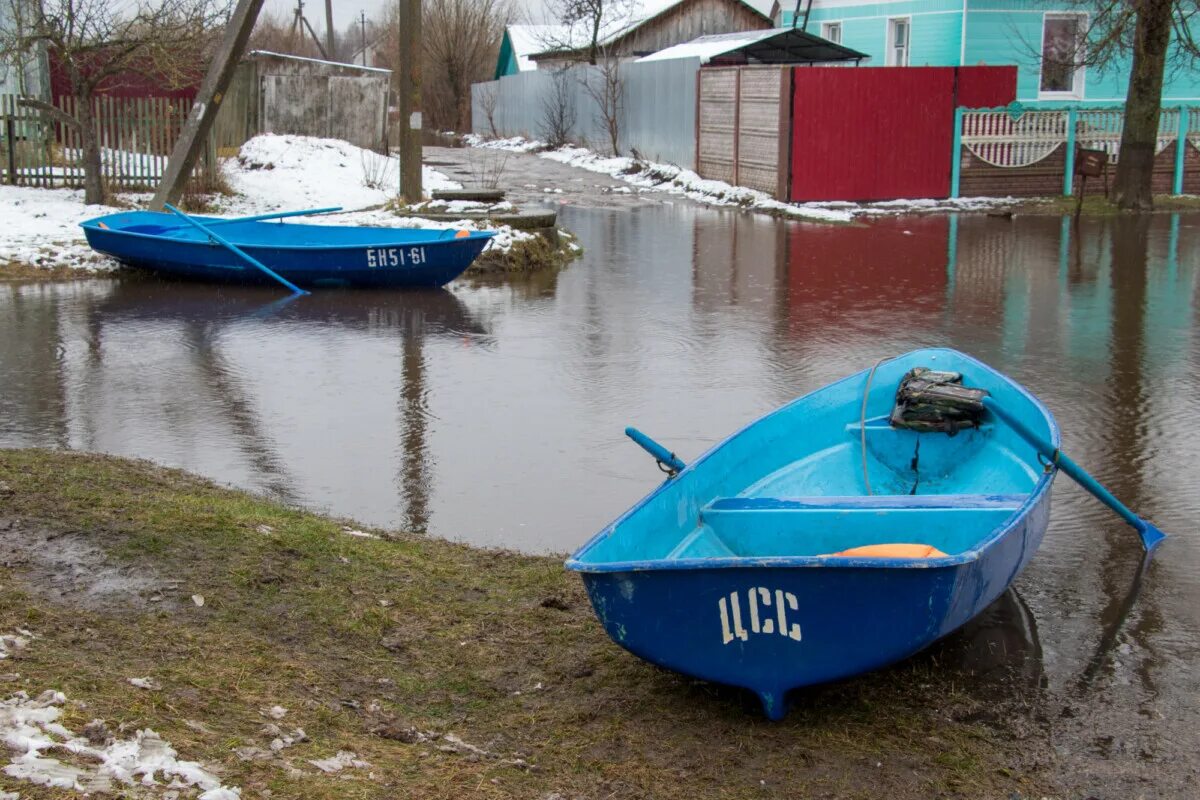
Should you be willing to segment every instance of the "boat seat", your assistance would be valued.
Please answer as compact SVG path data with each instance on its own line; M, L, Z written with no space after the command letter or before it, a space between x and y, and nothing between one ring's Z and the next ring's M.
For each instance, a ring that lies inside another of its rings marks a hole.
M881 495L859 496L821 496L782 498L760 497L728 497L714 499L705 509L712 511L737 511L884 510L979 509L1018 509L1029 496L1024 494L951 494L947 495Z
M723 541L710 526L700 526L685 537L665 558L672 559L735 557L736 553Z

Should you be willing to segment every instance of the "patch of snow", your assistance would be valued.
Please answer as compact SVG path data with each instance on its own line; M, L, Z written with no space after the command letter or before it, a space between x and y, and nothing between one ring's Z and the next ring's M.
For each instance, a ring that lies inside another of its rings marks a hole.
M316 224L344 224L380 227L405 228L416 228L440 230L450 229L488 231L495 234L486 247L484 252L492 251L506 253L517 243L534 239L538 234L513 228L507 225L494 225L485 221L464 219L452 222L430 220L426 218L400 216L383 209L373 209L354 213L312 218L309 222Z
M830 222L848 222L859 216L913 213L949 213L957 211L983 211L1024 202L1011 197L894 200L860 204L842 201L787 203L776 200L766 193L700 177L697 173L672 164L638 161L632 158L604 156L582 147L566 146L548 151L544 143L519 137L487 140L477 135L467 135L463 141L470 146L524 153L535 152L540 157L624 181L639 191L662 192L681 195L705 204L765 211L793 218ZM614 194L631 192L626 186L610 189ZM543 193L558 193L559 189L544 188Z
M395 197L399 180L399 160L337 140L298 136L260 135L244 144L237 158L227 159L222 166L227 180L238 195L217 200L222 213L237 216L308 207L337 205L350 209L381 205ZM10 261L36 267L77 269L90 272L109 272L118 266L115 261L91 251L79 226L84 220L121 211L118 207L82 204L83 191L74 189L50 189L4 185L0 187L0 224L5 232L0 238L0 261ZM426 191L461 188L460 184L426 166L422 175ZM130 194L123 197L140 204L148 201L149 194Z
M170 789L198 788L211 800L227 800L240 797L240 790L223 786L217 777L197 762L180 760L177 752L151 729L138 730L131 739L112 740L101 746L65 727L60 721L66 698L62 692L48 690L33 698L21 690L0 703L0 740L14 755L2 771L10 777L37 785L86 793L109 793L114 782L125 785L160 786ZM75 763L68 764L54 757L57 752L72 756Z
M322 771L331 774L339 772L350 767L361 768L370 767L369 763L358 758L356 753L349 751L340 751L331 758L310 760L308 762Z
M92 251L86 243L80 223L91 218L120 211L116 207L83 204L83 191L71 189L50 189L4 185L0 189L0 227L4 232L0 237L0 260L47 268L69 268L92 272L105 272L116 268L116 262Z
M797 218L829 222L849 222L853 217L852 213L808 205L783 203L760 191L702 178L694 172L674 165L650 162L640 162L628 157L607 157L581 147L566 146L553 150L545 150L543 143L524 139L520 137L485 141L477 137L464 137L469 146L509 150L515 152L539 151L537 156L621 180L640 189L683 195L708 205L741 207L774 212ZM561 193L560 189L547 189L545 193Z
M32 636L25 631L18 631L18 634L0 634L0 660L7 659L12 654L27 647Z
M522 137L515 137L495 139L489 139L474 133L463 135L463 142L469 146L478 148L504 150L515 152L531 152L535 150L544 149L547 145L537 140L529 140Z
M198 796L198 800L240 800L241 796L241 789L239 788L221 786L204 792Z
M400 160L392 156L384 156L341 140L292 135L263 134L252 138L242 145L236 158L227 160L223 166L226 180L239 195L222 204L222 212L242 215L309 207L340 206L347 209L360 209L384 204L396 196L399 184ZM461 185L432 168L423 167L423 186L426 192L445 189L461 189Z
M373 534L349 527L350 526L344 526L342 530L347 535L354 537L362 538L379 539L378 535Z

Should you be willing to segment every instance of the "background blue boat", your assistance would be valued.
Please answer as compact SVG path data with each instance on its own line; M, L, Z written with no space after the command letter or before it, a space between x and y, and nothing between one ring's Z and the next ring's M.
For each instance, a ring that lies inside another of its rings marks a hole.
M951 350L931 349L912 352L814 392L754 422L689 465L588 542L566 562L569 569L580 572L598 618L614 641L648 661L697 677L754 690L772 720L785 715L785 693L794 688L856 675L910 656L969 621L1004 592L1039 547L1049 519L1051 484L1057 470L1045 468L1034 447L997 419L953 435L894 428L888 422L899 381L918 365L963 373L965 385L986 389L995 403L1057 447L1059 430L1047 409L1019 385L971 357ZM834 555L849 548L888 543L930 544L945 554L926 558L880 558Z
M282 277L301 287L438 287L461 275L482 251L494 233L473 231L379 228L256 221L229 222L207 217L194 218ZM255 284L271 284L275 280L177 215L159 212L131 211L96 218L82 223L89 246L127 265L177 277Z

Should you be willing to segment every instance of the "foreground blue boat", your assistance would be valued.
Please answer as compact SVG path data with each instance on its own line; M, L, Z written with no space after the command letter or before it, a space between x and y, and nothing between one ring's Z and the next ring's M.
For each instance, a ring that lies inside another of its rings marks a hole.
M286 280L300 287L437 287L455 279L468 268L494 234L489 232L444 230L379 228L270 222L254 219L234 221L205 217L191 217ZM127 265L177 277L252 284L268 284L277 280L213 238L187 219L164 212L130 211L95 218L81 223L90 247Z
M951 434L896 428L888 422L899 382L915 366L962 373L964 385L986 389L992 402L1058 448L1058 429L1049 411L1021 386L975 359L950 349L927 349L903 355L804 396L753 423L685 467L664 452L659 462L681 470L575 553L566 565L581 574L596 614L614 641L646 660L686 674L756 691L770 719L786 714L785 693L794 688L852 676L904 659L965 624L1002 594L1038 549L1050 516L1050 487L1056 473L1013 428L990 415L979 426Z

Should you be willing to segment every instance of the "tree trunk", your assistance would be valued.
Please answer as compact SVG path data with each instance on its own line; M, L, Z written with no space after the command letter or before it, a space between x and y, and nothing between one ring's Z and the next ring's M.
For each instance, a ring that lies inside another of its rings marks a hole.
M84 201L88 204L102 204L107 200L102 173L100 144L93 109L93 94L88 88L77 88L75 96L76 102L76 116L80 126L79 130L82 150L81 162L84 172Z
M1114 185L1116 203L1122 209L1151 209L1153 204L1152 175L1157 140L1165 66L1172 25L1173 0L1139 0L1134 38L1134 51L1125 108L1125 118Z

